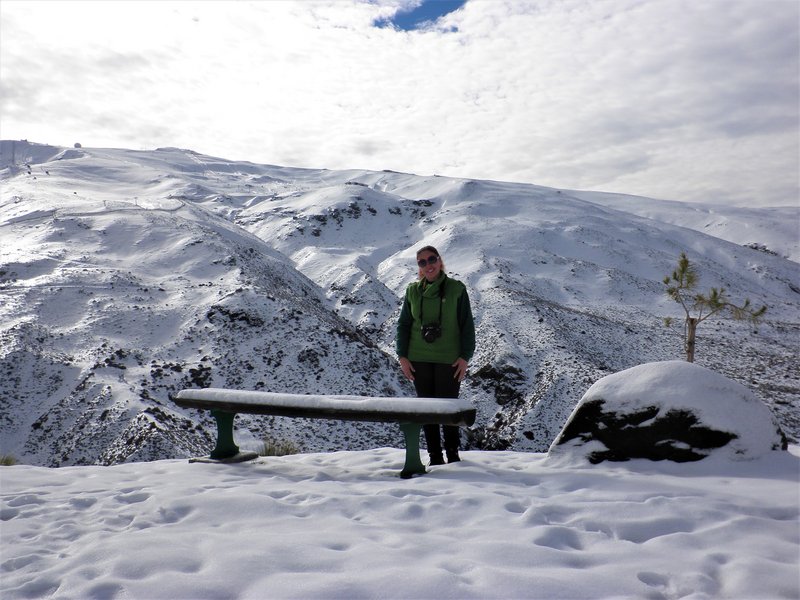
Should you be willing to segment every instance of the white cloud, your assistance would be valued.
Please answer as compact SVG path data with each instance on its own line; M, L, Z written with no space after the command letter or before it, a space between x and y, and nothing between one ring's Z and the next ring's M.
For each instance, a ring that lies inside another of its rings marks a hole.
M431 30L410 33L372 27L373 20L397 10L401 2L73 2L23 2L3 0L0 37L1 135L54 143L135 147L180 146L232 158L308 167L387 169L529 182L564 187L597 189L677 199L772 205L798 202L798 4L792 0L630 0L538 2L471 0L442 24L458 26L455 34Z

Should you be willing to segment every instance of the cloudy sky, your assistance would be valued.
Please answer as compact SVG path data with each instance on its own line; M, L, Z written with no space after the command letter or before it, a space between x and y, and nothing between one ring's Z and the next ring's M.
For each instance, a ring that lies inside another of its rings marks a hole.
M800 1L788 0L470 0L429 26L406 31L385 22L419 0L308 0L244 2L100 2L3 0L0 4L0 136L58 145L150 149L172 145L230 159L291 166L337 169L358 168L525 182L558 187L619 192L669 199L757 206L798 205L799 137Z

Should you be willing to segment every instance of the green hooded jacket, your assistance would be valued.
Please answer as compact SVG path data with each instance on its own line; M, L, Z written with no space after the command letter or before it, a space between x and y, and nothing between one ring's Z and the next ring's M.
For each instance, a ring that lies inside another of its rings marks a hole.
M441 273L435 281L429 283L424 279L416 281L408 286L397 326L396 349L398 357L405 357L414 362L424 362L452 364L460 357L467 361L473 357L475 346L475 328L468 295L464 284ZM433 324L441 322L442 336L430 343L425 341L422 336L422 325Z

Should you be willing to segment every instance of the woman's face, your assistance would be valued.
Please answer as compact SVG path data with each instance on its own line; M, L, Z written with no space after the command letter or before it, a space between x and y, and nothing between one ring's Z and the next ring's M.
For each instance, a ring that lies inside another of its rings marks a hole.
M419 268L419 275L424 276L427 281L431 282L437 279L442 269L441 259L434 253L426 250L417 255L417 260Z

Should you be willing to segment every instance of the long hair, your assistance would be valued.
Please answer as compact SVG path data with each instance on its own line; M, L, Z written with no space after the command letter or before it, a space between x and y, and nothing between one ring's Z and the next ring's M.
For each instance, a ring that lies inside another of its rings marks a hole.
M430 245L428 245L419 249L416 253L417 260L420 254L424 252L429 252L435 254L439 259L441 267L441 271L446 274L445 268L445 264L443 259L441 255L436 248ZM421 267L418 270L418 279L421 280L424 278L424 275Z

